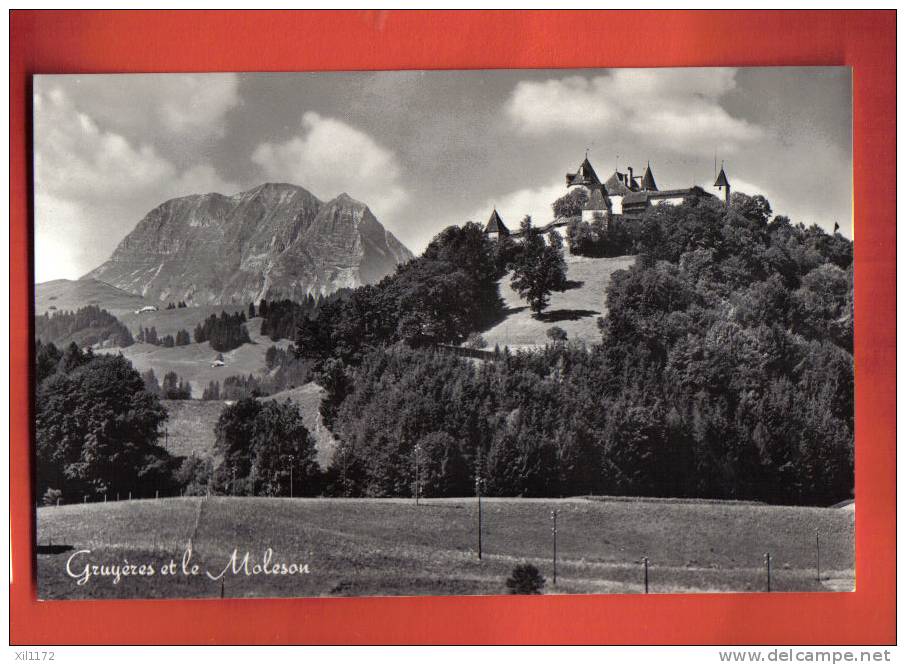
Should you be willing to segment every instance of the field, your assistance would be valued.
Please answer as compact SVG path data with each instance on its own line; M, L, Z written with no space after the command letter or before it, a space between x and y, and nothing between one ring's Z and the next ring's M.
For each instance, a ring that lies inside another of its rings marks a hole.
M194 453L202 458L212 455L215 439L214 428L225 405L224 401L180 400L161 400L169 414L164 437L161 442L170 453L177 456L188 456Z
M41 598L130 597L276 597L297 596L505 594L504 581L516 564L535 563L547 580L545 593L639 593L643 591L642 556L650 559L650 592L657 593L766 590L765 552L772 554L772 591L849 590L854 586L853 510L772 506L726 502L583 499L483 499L483 559L476 558L476 499L427 499L416 507L411 499L292 499L197 497L38 508L38 589ZM175 558L177 567L190 540L193 563L200 564L199 576L124 577L115 585L110 578L94 578L79 586L66 573L67 560L77 550L92 550L73 561L76 574L89 562L97 564L152 563L158 568ZM266 548L273 548L273 562L308 564L310 574L285 576L225 573L222 585L205 577L205 569L219 575L236 547L240 561L250 551L250 563L261 563ZM559 509L557 584L553 583L550 509ZM821 537L821 583L815 579L815 529Z
M628 268L634 263L635 257L593 258L575 256L564 250L567 263L567 276L571 286L565 291L551 294L549 307L543 312L540 320L533 317L525 302L510 286L511 274L507 274L499 283L500 294L504 301L507 314L503 320L482 334L491 349L496 345L507 346L512 350L542 346L550 341L545 334L553 326L558 326L566 331L570 340L592 343L601 340L597 325L597 319L606 313L605 299L607 286L614 271Z
M253 318L246 324L252 343L243 345L232 351L223 353L225 367L210 367L217 355L208 342L168 348L142 343L125 348L111 348L98 350L104 353L122 353L140 373L153 368L159 382L168 371L174 371L181 379L188 380L191 384L193 398L201 398L204 389L210 381L217 380L222 383L224 378L233 375L261 374L265 372L265 353L270 346L287 347L290 341L284 340L276 342L260 334L261 318ZM184 308L181 312L192 312L194 308ZM154 315L161 315L165 312L158 312ZM181 310L169 310L176 313Z
M164 400L163 404L169 412L169 418L166 425L166 435L162 442L173 455L187 456L193 453L202 457L212 455L215 439L214 428L223 409L226 405L226 401L178 400ZM320 403L324 390L316 384L310 383L301 387L281 392L262 399L284 401L289 399L299 406L305 425L315 438L318 462L323 468L327 468L337 443L329 430L323 425L319 412Z

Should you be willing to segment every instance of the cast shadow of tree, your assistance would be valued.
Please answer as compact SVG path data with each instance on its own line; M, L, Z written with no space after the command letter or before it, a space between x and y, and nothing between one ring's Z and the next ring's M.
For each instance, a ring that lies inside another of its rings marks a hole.
M547 323L554 323L564 321L575 321L592 316L601 315L598 311L582 309L557 309L540 313L534 317L540 321Z

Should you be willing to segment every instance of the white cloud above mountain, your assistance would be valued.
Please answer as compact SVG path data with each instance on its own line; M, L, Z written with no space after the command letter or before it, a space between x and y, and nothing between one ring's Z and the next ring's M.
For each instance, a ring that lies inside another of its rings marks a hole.
M520 132L537 136L555 133L574 133L586 135L627 135L635 140L659 145L676 152L709 154L715 150L723 154L731 154L762 137L765 130L747 120L731 116L720 104L720 98L735 87L735 70L724 68L617 70L596 76L570 76L539 81L522 81L516 85L505 105L506 113L515 128Z
M238 75L232 73L212 74L154 74L68 77L42 76L37 79L43 87L50 88L65 81L67 94L79 109L107 128L122 134L148 137L156 135L164 139L173 138L191 145L224 135L226 131L226 114L241 104Z
M336 118L324 117L312 110L302 116L299 133L285 141L277 143L265 142L257 146L252 155L252 161L259 165L267 179L302 184L320 198L329 199L343 192L368 204L381 220L393 214L408 198L408 193L402 185L401 169L395 152L381 145L366 133Z

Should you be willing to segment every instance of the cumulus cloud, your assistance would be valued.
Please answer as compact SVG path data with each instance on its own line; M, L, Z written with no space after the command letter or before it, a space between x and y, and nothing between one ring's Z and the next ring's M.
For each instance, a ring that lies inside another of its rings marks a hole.
M262 143L253 151L252 159L270 180L287 181L305 187L321 198L328 199L345 192L369 205L379 217L392 215L408 198L408 194L401 184L401 169L395 153L376 142L371 136L335 118L323 117L317 113L309 111L302 116L299 134L282 143Z
M172 75L167 77L167 85L162 86L166 94L160 96L160 112L162 120L168 128L177 133L184 134L210 131L221 137L224 131L223 118L228 111L239 103L238 88L238 80L235 74L206 74L204 75Z
M743 119L732 117L720 104L720 98L735 87L735 70L722 68L619 70L598 76L571 76L539 82L523 81L517 84L505 106L506 113L518 131L535 135L563 132L587 134L627 135L633 139L655 142L673 151L709 154L714 150L728 155L763 136L763 129Z
M36 279L76 278L105 261L116 245L152 207L171 197L207 191L236 192L238 186L222 179L210 165L200 163L182 170L165 158L151 144L136 144L117 132L106 129L93 117L75 105L72 99L60 88L52 88L34 96L35 136L35 223Z
M157 136L161 138L193 143L224 135L226 127L226 114L240 104L238 75L231 73L219 74L181 74L93 75L74 77L41 76L37 78L39 87L56 87L64 91L76 106L103 126L126 135Z

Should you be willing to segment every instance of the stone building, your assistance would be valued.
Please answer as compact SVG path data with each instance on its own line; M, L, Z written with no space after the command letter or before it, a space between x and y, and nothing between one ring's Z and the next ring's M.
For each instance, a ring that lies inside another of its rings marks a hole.
M579 187L587 191L587 199L580 216L584 222L601 221L606 228L621 218L639 218L649 207L663 205L678 205L690 198L717 198L714 194L697 185L691 187L659 190L649 162L641 176L635 175L634 169L630 165L624 173L616 170L605 181L601 181L586 154L585 158L574 173L567 173L565 177L567 189ZM510 233L495 208L485 227L485 233L494 238L504 235L517 237L519 233ZM730 184L722 165L713 187L722 193L725 205L730 205ZM539 229L542 233L563 225L569 220L556 219Z

